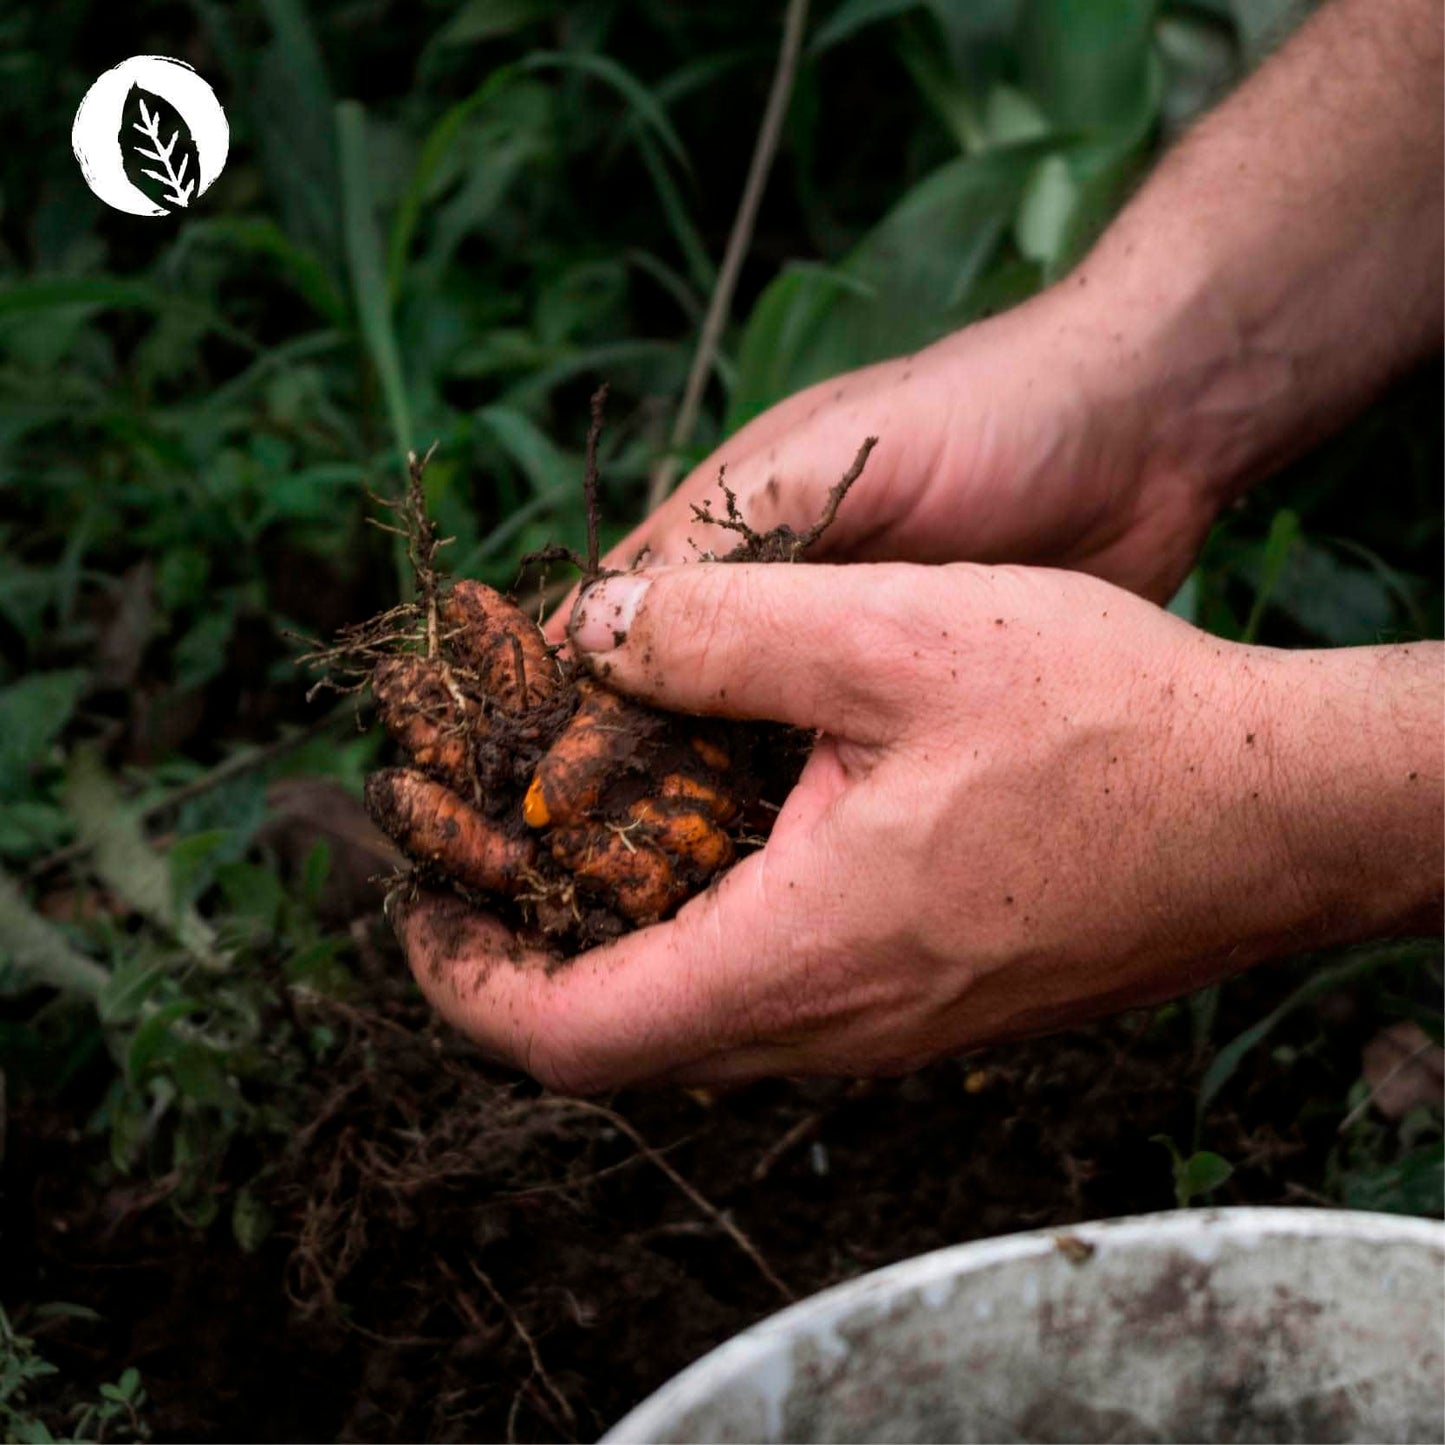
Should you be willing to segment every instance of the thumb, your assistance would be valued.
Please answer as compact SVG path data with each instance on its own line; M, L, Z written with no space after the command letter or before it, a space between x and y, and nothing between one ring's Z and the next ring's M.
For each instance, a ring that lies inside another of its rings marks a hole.
M897 718L906 711L906 672L897 659L907 655L908 618L917 615L910 582L920 569L897 565L742 564L699 562L607 576L585 588L572 611L567 634L573 650L610 686L668 710L775 721L824 730L862 742L882 742L896 732Z

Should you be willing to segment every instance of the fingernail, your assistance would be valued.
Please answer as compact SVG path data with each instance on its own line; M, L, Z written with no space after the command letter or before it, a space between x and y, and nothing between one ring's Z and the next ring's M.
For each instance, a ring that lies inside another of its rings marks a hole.
M599 580L583 590L574 606L568 629L569 638L576 649L584 653L597 654L609 652L622 645L626 638L641 601L650 584L649 578L620 574Z

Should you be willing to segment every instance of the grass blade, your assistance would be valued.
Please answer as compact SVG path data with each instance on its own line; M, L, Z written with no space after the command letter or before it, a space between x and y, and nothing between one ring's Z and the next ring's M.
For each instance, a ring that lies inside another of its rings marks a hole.
M400 468L413 447L413 429L409 401L402 373L368 175L365 109L356 101L343 101L336 106L337 133L340 152L344 240L357 318L364 344L382 388Z

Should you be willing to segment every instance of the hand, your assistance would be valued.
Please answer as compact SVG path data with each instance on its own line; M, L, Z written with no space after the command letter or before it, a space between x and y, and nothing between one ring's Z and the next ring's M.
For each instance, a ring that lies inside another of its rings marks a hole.
M772 1074L894 1072L983 1041L1014 1037L1183 992L1264 956L1391 924L1439 888L1438 654L1416 648L1289 654L1223 644L1121 590L1080 575L1002 567L695 565L605 579L588 596L587 612L607 625L575 629L572 644L610 684L675 710L783 720L822 734L766 845L669 920L559 966L520 950L501 928L454 900L422 899L398 920L420 984L443 1013L494 1053L563 1090L589 1091L647 1078L716 1083Z
M1107 315L1095 315L1093 298L1076 288L1057 288L1002 316L971 326L918 353L822 382L776 405L736 434L691 473L665 503L609 553L604 564L625 569L646 548L648 564L693 561L701 551L726 552L737 538L694 517L694 504L723 514L718 481L721 468L747 522L760 532L784 522L800 531L814 523L865 436L879 437L868 466L809 560L1021 561L1082 570L1166 602L1188 571L1218 506L1203 468L1164 437L1146 365ZM551 640L560 641L573 598L568 598L547 627Z

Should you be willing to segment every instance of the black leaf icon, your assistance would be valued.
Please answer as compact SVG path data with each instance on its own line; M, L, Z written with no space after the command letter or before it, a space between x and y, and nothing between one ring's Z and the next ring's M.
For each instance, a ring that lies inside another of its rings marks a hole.
M120 140L127 178L150 199L171 209L187 208L198 184L199 157L191 130L178 110L168 100L133 85L122 109Z

